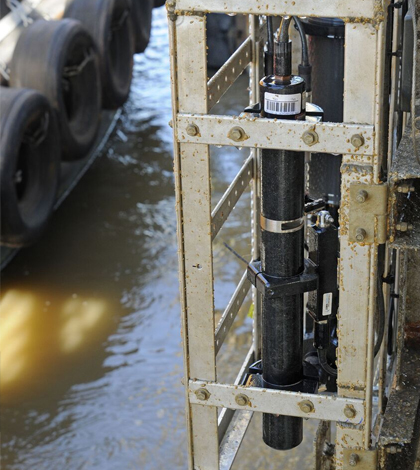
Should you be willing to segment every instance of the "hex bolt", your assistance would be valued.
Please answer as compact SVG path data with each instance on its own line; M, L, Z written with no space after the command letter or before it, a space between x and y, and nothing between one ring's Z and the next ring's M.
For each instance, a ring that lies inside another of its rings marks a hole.
M319 140L318 135L315 131L311 130L307 130L309 131L305 131L302 135L302 139L305 144L309 146L315 145Z
M233 127L229 132L228 134L228 138L236 142L239 142L245 139L246 135L245 131L240 127Z
M188 124L187 128L186 129L187 134L192 137L197 136L199 133L199 129L197 125L193 124Z
M362 228L357 228L356 232L356 236L355 237L358 242L363 242L365 239L367 235L366 231Z
M405 232L413 230L413 225L410 223L404 222L400 222L396 224L396 230L401 232Z
M363 136L359 134L356 134L351 137L351 143L355 148L359 148L364 145L365 141Z
M245 406L249 404L249 399L247 395L243 394L237 394L235 398L236 403L241 406Z
M363 203L367 200L368 196L368 192L364 190L360 190L357 195L356 198L357 202L359 203Z
M206 389L204 388L200 388L195 391L196 396L198 400L204 401L208 400L210 396L210 392Z
M355 467L353 466L357 466L357 465L360 460L359 454L353 453L349 456L349 465Z
M313 403L311 401L307 400L303 400L303 401L298 403L299 407L303 413L309 413L314 412L315 408Z
M347 418L352 419L356 417L357 413L355 409L352 405L346 405L344 409L344 414Z

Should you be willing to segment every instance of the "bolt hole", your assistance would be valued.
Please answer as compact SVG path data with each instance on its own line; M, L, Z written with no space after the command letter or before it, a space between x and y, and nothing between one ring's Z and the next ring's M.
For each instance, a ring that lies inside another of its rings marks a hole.
M225 76L225 82L228 82L228 78L229 77Z
M234 75L235 71L235 67L232 67L232 72Z
M201 264L197 264L196 267L197 269L201 270L202 269L202 265Z

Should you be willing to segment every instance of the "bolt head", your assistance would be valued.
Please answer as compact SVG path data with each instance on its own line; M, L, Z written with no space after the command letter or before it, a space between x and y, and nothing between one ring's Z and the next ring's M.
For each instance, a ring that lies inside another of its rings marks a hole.
M204 401L208 400L210 396L210 392L206 389L205 388L201 388L195 391L195 393L198 400Z
M231 129L228 134L228 138L236 142L240 142L240 141L244 140L245 136L246 135L244 130L242 128L238 127L235 127Z
M351 137L351 143L355 148L359 148L364 145L365 141L363 136L359 134L356 134Z
M396 230L401 232L405 232L413 230L413 225L410 223L404 222L400 222L396 224Z
M349 465L352 466L357 466L357 465L360 460L359 454L353 453L349 456Z
M308 131L305 131L302 136L302 139L305 144L309 146L311 146L317 143L318 141L318 136L316 132L312 130Z
M356 417L357 413L355 409L352 405L346 405L344 409L344 414L347 418L352 419Z
M235 398L236 403L241 406L245 406L249 404L249 399L247 395L243 394L237 394Z
M359 203L363 203L367 200L368 196L368 195L367 191L363 190L360 190L357 195L356 198L357 202Z
M305 413L310 413L314 411L315 409L314 404L309 400L303 400L303 401L298 403L300 410Z
M362 228L358 228L356 231L356 235L355 237L358 242L363 242L365 239L367 234L365 230Z
M186 129L186 131L188 135L193 137L198 135L199 133L199 127L194 124L189 124Z

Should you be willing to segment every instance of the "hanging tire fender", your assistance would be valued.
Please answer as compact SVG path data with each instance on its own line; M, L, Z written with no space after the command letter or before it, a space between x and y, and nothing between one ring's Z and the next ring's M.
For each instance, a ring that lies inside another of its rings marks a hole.
M59 182L60 158L60 144L55 115L45 97L35 90L6 88L0 87L0 98L0 168L1 244L13 247L28 246L37 240L44 230L53 211Z
M94 42L88 31L76 20L67 19L56 21L37 20L23 31L16 45L10 67L10 85L14 87L35 89L45 95L56 114L61 136L63 160L70 161L83 158L94 145L99 128L101 103L101 91L98 56Z
M132 76L134 44L133 24L131 18L132 4L130 0L77 0L71 0L66 6L64 14L65 18L73 18L79 20L92 35L95 41L99 55L100 73L102 85L102 104L105 109L116 109L123 105L129 94Z
M154 6L154 0L132 0L132 17L135 42L135 52L140 53L144 52L150 40L151 29L152 25L152 10Z

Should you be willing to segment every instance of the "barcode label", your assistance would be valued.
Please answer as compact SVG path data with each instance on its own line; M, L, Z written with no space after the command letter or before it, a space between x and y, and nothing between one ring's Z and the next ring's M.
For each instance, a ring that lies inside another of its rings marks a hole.
M302 98L301 94L281 95L270 93L265 93L264 106L264 111L271 114L284 115L296 115L301 113Z
M325 316L331 315L332 311L332 302L333 298L332 297L332 293L326 293L324 294L323 295L323 308L322 315Z

